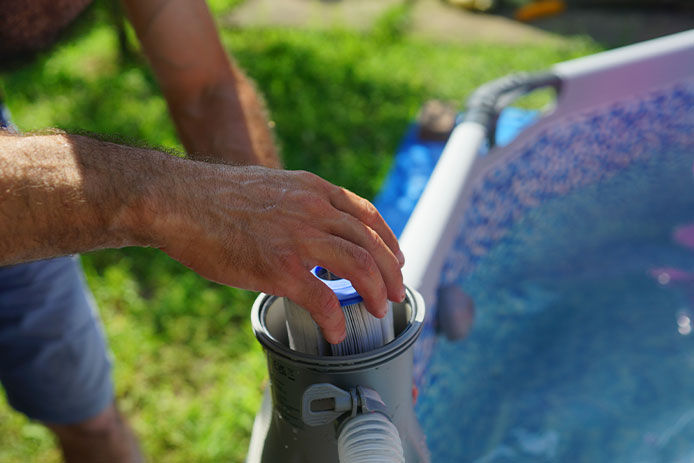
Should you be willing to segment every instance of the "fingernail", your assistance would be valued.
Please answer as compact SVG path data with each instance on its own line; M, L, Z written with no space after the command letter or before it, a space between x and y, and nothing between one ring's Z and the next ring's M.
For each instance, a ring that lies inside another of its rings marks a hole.
M398 260L401 267L403 266L405 262L405 258L404 255L401 250L398 250L397 254L396 256Z
M386 301L386 303L378 313L378 318L384 318L387 314L389 306L389 305Z
M406 291L404 286L403 286L399 294L399 302L403 302L405 300L406 296Z
M332 344L338 344L342 342L346 337L346 331L343 331L342 333L336 336L331 336L332 339L329 340L329 343Z

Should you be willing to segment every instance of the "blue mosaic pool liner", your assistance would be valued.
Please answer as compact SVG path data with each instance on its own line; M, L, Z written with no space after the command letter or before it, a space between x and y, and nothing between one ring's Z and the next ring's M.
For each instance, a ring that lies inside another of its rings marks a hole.
M688 81L657 89L633 99L614 103L566 118L542 129L532 138L509 144L502 162L494 164L471 182L472 194L463 216L463 223L445 264L441 277L441 284L463 284L481 259L488 255L513 226L542 204L610 179L636 164L658 159L659 153L671 151L690 152L694 151L694 82ZM397 154L394 165L380 193L373 202L397 235L401 233L434 168L445 143L424 142L417 138L417 126L411 126ZM427 307L427 316L422 334L415 350L415 380L419 385L436 342L434 329L435 307ZM538 113L512 109L503 111L498 124L499 146L508 143L523 129L537 119ZM648 181L647 169L639 181ZM479 155L484 156L487 150L483 146Z

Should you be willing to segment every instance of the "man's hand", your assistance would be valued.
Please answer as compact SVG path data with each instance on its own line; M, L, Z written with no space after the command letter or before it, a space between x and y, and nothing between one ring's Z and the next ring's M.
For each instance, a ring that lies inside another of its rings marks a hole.
M372 315L384 316L387 298L398 302L405 298L401 269L404 260L395 237L371 203L310 173L254 167L238 167L185 160L154 151L128 147L72 135L14 136L0 134L0 265L103 248L134 245L157 247L210 280L224 284L286 297L308 309L330 343L339 342L345 335L345 320L335 295L309 272L317 264L353 282Z
M188 164L172 173L172 184L160 192L150 207L156 212L151 227L162 250L206 278L224 284L288 297L308 310L321 328L327 340L334 343L341 341L345 334L345 320L337 298L328 287L309 272L313 266L320 265L351 281L364 299L367 309L377 317L385 316L387 300L402 301L405 295L400 269L404 261L395 237L373 205L353 193L333 185L310 173L295 171L282 171L258 167L235 167L197 163L192 167Z

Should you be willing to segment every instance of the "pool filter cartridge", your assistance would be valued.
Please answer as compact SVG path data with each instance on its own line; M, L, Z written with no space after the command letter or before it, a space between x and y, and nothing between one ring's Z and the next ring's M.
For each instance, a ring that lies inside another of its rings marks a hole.
M329 355L336 356L352 355L371 351L388 343L393 340L394 336L392 305L389 301L387 315L381 319L376 318L367 311L362 298L356 291L350 282L333 274L326 269L316 266L312 271L313 275L327 285L336 295L344 313L346 324L346 337L340 344L330 345L323 337L318 326L307 311L289 299L284 298L284 307L290 348L303 353L321 356Z

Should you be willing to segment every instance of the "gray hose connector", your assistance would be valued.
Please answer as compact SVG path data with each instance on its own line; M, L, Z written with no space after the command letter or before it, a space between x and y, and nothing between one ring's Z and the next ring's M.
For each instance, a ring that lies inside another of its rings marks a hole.
M349 419L343 424L338 439L338 453L340 463L405 463L404 455L401 441L396 427L385 415L379 412L372 412L364 414L359 414Z
M480 86L468 99L464 118L464 122L476 122L487 128L490 146L494 146L496 124L500 111L519 97L536 89L546 87L552 87L559 93L562 83L560 78L552 72L540 72L538 73L520 73L509 75Z

